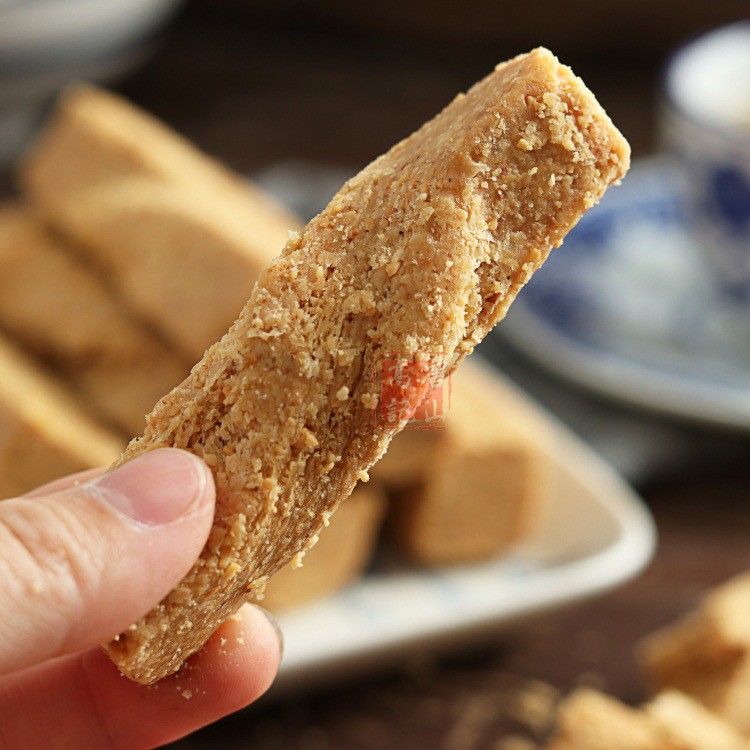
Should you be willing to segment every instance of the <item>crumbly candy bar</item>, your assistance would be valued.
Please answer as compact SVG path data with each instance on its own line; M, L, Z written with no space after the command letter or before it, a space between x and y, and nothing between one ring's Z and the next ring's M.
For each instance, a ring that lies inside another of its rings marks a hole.
M124 442L116 435L96 424L56 380L42 371L4 337L0 337L0 499L19 495L48 482L68 474L109 464L120 454Z
M722 719L682 693L671 691L660 694L650 703L641 708L630 707L611 697L592 689L582 688L574 692L559 706L555 731L545 748L549 750L748 750L750 744Z
M393 442L383 461L374 468L373 477L380 477L380 467L399 449L412 451L389 470L397 476L396 468L416 464L412 477L416 484L399 492L392 508L390 530L404 553L421 564L438 565L473 562L500 554L529 531L537 514L540 499L548 480L544 450L552 450L553 438L531 415L531 407L511 390L468 362L450 379L450 402L444 426L425 430L405 430ZM428 443L429 450L414 445L420 438ZM409 442L399 443L405 435Z
M640 644L639 655L654 690L675 689L689 695L719 715L746 735L750 735L750 714L747 708L750 702L750 574L745 573L732 579L710 592L693 612L689 613L676 622L650 635Z
M297 568L289 563L273 576L259 604L273 612L292 608L337 591L358 578L370 561L385 510L386 500L382 488L368 484L357 486L351 496L341 504L329 526L321 530L319 542L305 555L302 567Z
M291 230L300 227L298 219L258 188L205 155L158 120L114 94L90 86L78 85L65 90L49 125L21 165L19 180L34 209L57 230L74 241L106 278L124 302L194 362L221 336L240 312L260 271L282 250Z
M117 305L99 278L58 238L54 236L22 205L9 203L0 207L0 328L71 381L103 417L130 436L141 434L145 425L145 415L166 391L182 381L189 371L188 361L177 355Z
M559 706L555 730L553 736L545 746L546 750L679 750L676 746L669 744L652 717L594 689L582 688L572 693Z
M580 217L628 169L629 147L586 87L548 51L540 49L506 62L419 130L354 177L263 272L239 318L222 340L210 349L185 382L162 399L148 418L145 434L130 445L122 461L163 446L184 448L202 456L213 470L218 492L214 529L198 562L176 589L140 621L106 647L125 675L148 684L173 672L204 643L217 626L262 589L269 576L311 544L327 517L383 452L423 397L465 357L503 315L519 290ZM374 417L385 363L394 359L413 362L415 379L403 389L404 409L387 422Z
M660 694L643 708L659 726L670 742L682 750L750 750L750 742L719 716L683 693L669 690Z

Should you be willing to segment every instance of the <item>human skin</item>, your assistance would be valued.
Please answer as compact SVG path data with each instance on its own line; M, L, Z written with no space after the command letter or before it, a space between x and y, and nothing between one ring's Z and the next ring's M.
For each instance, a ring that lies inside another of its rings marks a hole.
M211 473L202 461L182 451L168 449L151 453L107 475L97 471L67 477L20 497L0 502L0 716L0 748L70 748L133 750L165 744L252 702L270 686L278 667L281 650L276 627L263 610L246 605L180 671L153 688L142 687L122 676L98 645L142 615L171 590L197 558L210 530L216 496Z

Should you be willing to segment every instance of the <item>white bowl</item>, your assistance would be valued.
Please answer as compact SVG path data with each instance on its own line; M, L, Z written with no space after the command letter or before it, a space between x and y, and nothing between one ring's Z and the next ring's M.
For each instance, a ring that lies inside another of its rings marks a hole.
M115 79L140 63L152 48L151 37L180 4L181 0L0 0L0 165L11 161L19 155L29 140L45 106L62 87L73 80L86 80L104 83Z
M114 53L141 40L163 23L176 8L181 0L26 0L22 2L0 4L0 64L4 72L28 72L28 68L47 69L63 64L79 64L84 60Z

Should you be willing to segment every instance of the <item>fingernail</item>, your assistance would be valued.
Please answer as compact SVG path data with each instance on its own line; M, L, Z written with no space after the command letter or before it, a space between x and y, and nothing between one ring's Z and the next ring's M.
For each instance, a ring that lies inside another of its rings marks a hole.
M99 498L130 518L147 525L163 525L178 519L200 504L206 495L207 471L199 459L184 451L166 448L146 453L116 469L89 482L89 489L94 490Z
M280 659L283 658L284 650L284 637L280 626L275 616L261 606L254 604L249 604L262 613L270 623L277 635L279 646L279 655Z

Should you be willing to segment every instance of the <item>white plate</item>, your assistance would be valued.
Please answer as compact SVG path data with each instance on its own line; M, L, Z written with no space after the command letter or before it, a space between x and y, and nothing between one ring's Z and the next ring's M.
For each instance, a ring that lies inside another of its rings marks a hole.
M182 0L27 0L0 4L0 59L5 73L38 72L48 73L60 67L83 64L97 58L121 52L141 41L164 23L175 11Z
M750 325L746 307L737 306L712 283L707 262L694 237L682 188L684 177L678 166L663 158L635 164L622 186L609 191L600 205L587 214L515 302L499 333L534 361L588 389L626 403L671 416L725 428L750 430Z
M655 529L647 509L626 483L563 426L539 410L534 416L556 435L550 495L533 536L511 556L478 565L427 570L398 568L372 573L340 594L282 615L279 619L285 635L285 652L278 683L280 689L332 678L357 670L387 664L415 651L452 648L469 639L490 638L504 626L534 614L602 592L632 577L648 563L655 546ZM488 388L515 388L498 378L487 371Z

